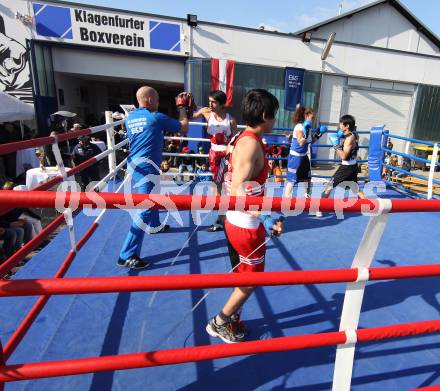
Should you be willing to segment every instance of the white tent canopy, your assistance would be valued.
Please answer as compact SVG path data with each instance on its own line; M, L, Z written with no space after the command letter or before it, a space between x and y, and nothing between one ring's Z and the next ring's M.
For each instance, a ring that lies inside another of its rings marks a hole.
M4 122L8 122L30 120L34 119L34 107L27 103L22 102L6 93L0 91L0 123Z

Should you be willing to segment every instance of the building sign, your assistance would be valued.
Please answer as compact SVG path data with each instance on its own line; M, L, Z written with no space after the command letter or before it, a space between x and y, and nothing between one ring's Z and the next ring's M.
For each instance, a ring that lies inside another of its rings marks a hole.
M30 22L30 18L25 18L27 8L25 3L14 0L2 0L2 7L13 12L0 13L0 91L6 93L15 98L28 103L33 103L32 85L30 72L29 59L29 51L26 47L26 39L30 37L30 31L28 26Z
M117 12L92 10L83 8L70 7L50 5L42 3L33 3L33 7L35 23L35 31L38 38L51 39L56 38L65 43L69 43L104 47L127 50L133 50L147 52L155 52L179 55L186 55L181 41L186 25L179 22L173 22L129 14L124 14Z
M303 88L304 77L305 69L292 68L288 67L285 70L285 102L284 106L286 110L293 111L295 110L297 104L301 103Z

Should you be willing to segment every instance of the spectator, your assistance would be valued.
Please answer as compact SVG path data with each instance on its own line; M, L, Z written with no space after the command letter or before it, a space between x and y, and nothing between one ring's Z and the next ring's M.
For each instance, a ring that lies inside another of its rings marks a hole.
M383 166L382 169L382 177L384 180L387 176L389 171L389 168L385 166ZM384 158L384 164L390 164L391 155L386 154Z
M274 173L273 174L274 168L274 160L268 160L268 178L269 178L273 177Z
M179 151L183 146L181 140L167 140L167 142L165 146L165 152L170 153L178 153ZM178 165L179 158L174 156L171 156L169 160L171 167L177 167ZM182 134L178 132L176 133L170 134L172 133L167 132L166 136L178 137L182 137Z
M163 160L160 166L160 169L161 173L165 173L169 171L170 167L169 161L167 160Z
M22 247L23 243L24 230L21 228L10 228L8 224L0 221L0 238L4 240L4 248L3 246L4 254L4 258L2 255L0 262L1 263L6 259L10 257L14 252L19 250Z
M40 170L43 171L46 169L47 163L47 159L45 153L45 148L42 146L35 148L35 153L40 163L39 164Z
M20 209L14 209L0 217L0 236L4 241L4 250L6 258L9 258L13 253L19 249L32 238L32 225L28 222L19 218L22 212Z
M401 168L409 172L411 171L411 159L407 157L403 157L402 162ZM396 170L391 172L392 177L403 178L405 177L409 174Z
M70 132L74 132L80 130L84 128L81 124L75 122L69 131ZM78 144L78 139L76 138L72 139L70 139L69 142L70 151L73 151L74 147Z
M394 149L393 148L393 144L390 138L388 138L386 148L390 150ZM389 152L385 153L388 155L386 156L391 156L391 153Z
M282 146L281 149L281 157L285 158L285 160L280 160L280 164L279 164L281 168L286 168L287 166L287 160L290 153L290 151L289 146Z
M271 178L270 181L279 182L283 182L286 180L283 178L277 178L277 176L281 176L282 174L282 170L279 166L278 162L273 160L268 160L269 171L268 172L268 178Z
M201 158L196 158L196 168L201 168L201 167L204 163L208 164L208 160L207 157L199 157ZM201 155L205 154L205 153L204 149L202 145L199 145L198 150L198 154Z
M35 235L32 223L26 219L21 217L24 214L32 215L31 217L39 218L39 216L35 214L28 209L24 208L17 208L8 212L2 216L0 218L3 222L0 225L6 228L19 228L23 229L23 235L22 240L24 244L30 241Z
M192 173L194 172L193 159L193 157L187 156L181 158L179 166L179 174L183 174L183 172L187 172ZM181 151L182 154L193 154L194 152L187 147L188 146L184 146ZM183 175L181 175L179 180L183 181L184 179Z
M203 162L200 167L201 168L197 168L196 173L198 176L196 177L196 181L200 182L204 182L204 181L208 182L212 180L212 175L208 175L211 173L210 170L209 170L206 162Z
M21 135L19 130L17 126L10 122L4 123L3 129L0 129L0 144L16 142L21 140ZM12 179L16 177L16 152L13 152L2 156L4 164L5 176Z
M385 159L385 163L389 164L390 166L397 167L399 166L398 162L398 158L397 155L393 155L391 156L387 156ZM392 174L395 170L392 169L388 167L384 167L383 176L385 178L388 180L389 180Z
M32 225L32 231L30 236L30 240L31 239L42 231L41 216L31 210L27 208L18 208L13 210L15 215L14 218L16 220L24 220ZM12 181L8 181L3 185L3 190L13 190L16 185Z
M275 182L284 182L285 180L285 178L282 178L278 177L283 175L283 174L282 170L278 164L277 162L274 163L273 174L275 178Z
M91 143L89 136L82 136L78 138L79 143L74 149L72 155L73 164L78 165L101 153L100 149L95 145ZM99 168L97 164L95 164L80 171L79 176L80 174L81 183L80 183L82 191L86 191L85 190L88 184L92 181L99 181Z

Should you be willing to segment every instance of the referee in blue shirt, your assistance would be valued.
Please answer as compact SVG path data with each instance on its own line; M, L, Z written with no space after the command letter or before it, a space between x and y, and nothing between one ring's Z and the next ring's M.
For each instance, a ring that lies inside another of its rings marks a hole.
M159 94L155 89L148 86L143 86L137 91L136 96L139 108L129 113L125 121L128 136L130 143L130 151L127 164L134 186L133 192L147 194L159 192L159 169L162 159L164 131L186 133L188 129L188 115L193 105L192 96L187 93L181 93L176 99L176 103L179 113L179 121L157 111L159 106ZM145 230L154 233L165 232L170 225L161 226L158 210L143 210L136 215L122 247L117 265L137 269L148 267L149 263L140 259L140 254Z

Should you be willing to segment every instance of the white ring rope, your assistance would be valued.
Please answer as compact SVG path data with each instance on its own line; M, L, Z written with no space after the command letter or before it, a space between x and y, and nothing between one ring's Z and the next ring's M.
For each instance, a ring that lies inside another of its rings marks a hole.
M191 157L208 158L209 156L209 154L201 154L179 153L175 153L165 152L164 151L163 156L180 157Z
M129 141L130 140L126 139L117 144L113 147L107 149L94 157L97 161L100 161L101 160L112 153L126 145Z
M97 191L102 191L102 190L110 179L115 176L116 176L117 172L122 169L122 167L126 164L128 159L126 157L115 169L110 172L95 185L94 190Z
M101 131L107 130L105 129L110 128L116 126L123 125L125 121L126 120L118 120L120 121L113 122L109 124L104 124L89 128L91 131L90 135Z
M207 173L193 173L186 171L185 171L181 173L177 172L170 172L160 173L161 176L168 176L172 177L181 176L192 176L196 177L201 176L213 176L213 174L211 172Z

